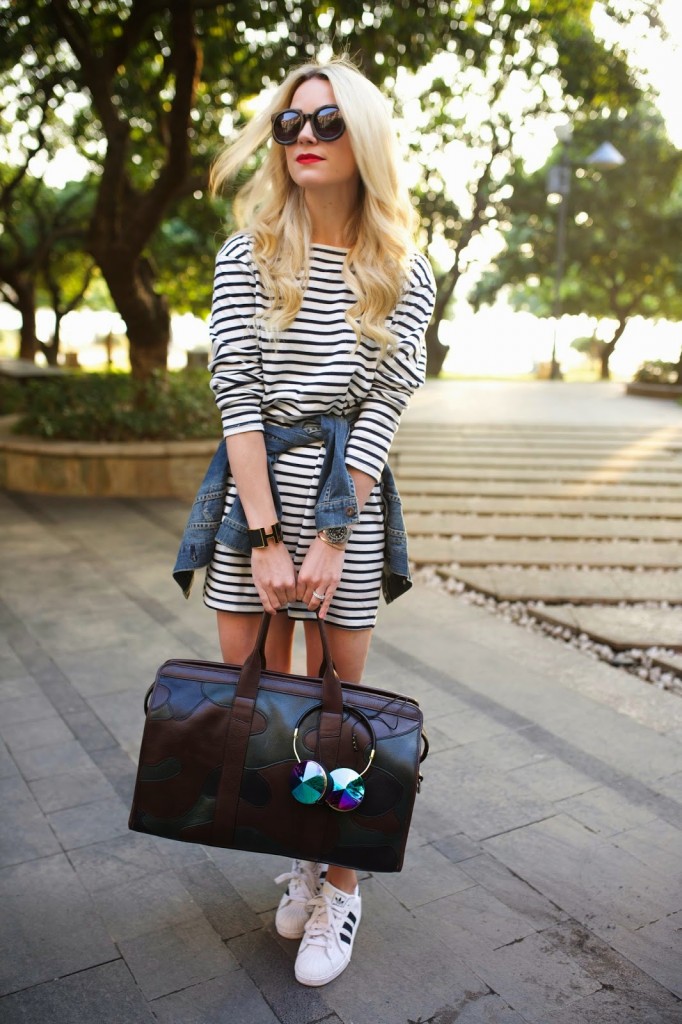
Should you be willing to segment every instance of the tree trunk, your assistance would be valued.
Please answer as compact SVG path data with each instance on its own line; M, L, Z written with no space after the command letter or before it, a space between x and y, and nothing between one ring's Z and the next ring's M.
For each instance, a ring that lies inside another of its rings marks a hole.
M610 369L609 362L617 343L623 334L628 322L628 317L624 316L619 322L612 338L609 342L603 342L601 347L600 356L600 380L610 380Z
M154 276L148 261L143 257L131 261L130 254L112 252L107 256L98 261L116 307L125 322L129 344L129 353L132 375L139 380L148 379L154 371L165 370L170 339L170 314L166 298L154 291Z
M681 349L676 369L677 375L676 383L679 385L682 384L682 349Z
M434 318L427 329L425 337L427 357L426 371L427 377L437 377L441 372L449 347L441 343L438 338L438 328L439 324Z
M22 321L20 331L20 344L18 358L33 362L38 348L38 342L36 334L36 316L35 285L32 279L23 277L12 280L11 285L16 295L16 307L20 313Z

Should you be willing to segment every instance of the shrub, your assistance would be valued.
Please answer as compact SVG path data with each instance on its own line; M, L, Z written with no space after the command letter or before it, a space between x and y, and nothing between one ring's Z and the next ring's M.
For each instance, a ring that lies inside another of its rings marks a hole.
M637 382L648 383L673 384L678 383L678 364L659 360L651 360L643 363L636 372L633 379Z
M23 411L26 404L26 392L25 387L21 382L11 378L6 378L2 377L0 380L0 415L4 415L15 414Z
M57 379L43 379L24 385L25 403L23 414L14 429L18 433L52 439L90 441L176 440L220 437L220 420L209 386L209 373L205 370L184 371L167 374L159 374L145 382L135 381L130 375L93 373L66 375Z

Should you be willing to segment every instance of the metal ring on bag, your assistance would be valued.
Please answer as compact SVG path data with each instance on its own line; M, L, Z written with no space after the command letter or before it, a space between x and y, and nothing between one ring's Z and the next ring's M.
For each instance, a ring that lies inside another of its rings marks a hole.
M316 708L309 709L301 716L294 730L293 747L297 762L290 774L290 787L294 799L303 804L314 805L323 801L332 809L342 812L348 812L357 809L364 798L365 788L363 777L372 765L376 751L376 738L373 727L363 712L349 706L343 705L365 724L370 734L372 746L367 765L361 773L346 767L337 767L328 773L322 764L312 759L300 760L296 746L299 730L302 723Z

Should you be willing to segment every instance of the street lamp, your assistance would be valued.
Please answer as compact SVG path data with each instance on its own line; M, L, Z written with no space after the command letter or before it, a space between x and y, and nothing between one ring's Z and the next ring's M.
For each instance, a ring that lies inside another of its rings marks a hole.
M583 163L601 169L611 169L623 164L626 160L610 142L604 142L592 153L577 164L572 161L570 154L570 146L572 139L572 127L568 122L555 128L556 137L561 146L559 162L553 165L549 170L547 178L547 197L558 205L556 243L555 270L552 310L554 321L552 350L550 368L550 379L559 380L562 376L557 358L557 346L558 326L561 315L561 291L566 259L567 215L568 200L570 193L573 168Z

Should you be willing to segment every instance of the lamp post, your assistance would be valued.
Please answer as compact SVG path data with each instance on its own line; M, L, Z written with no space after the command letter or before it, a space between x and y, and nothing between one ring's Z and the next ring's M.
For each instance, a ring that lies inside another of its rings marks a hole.
M575 165L571 158L570 149L572 138L572 126L567 123L557 127L554 132L561 147L559 162L550 167L547 178L547 187L548 199L553 200L558 205L557 218L555 268L553 291L552 314L554 320L552 350L549 375L551 380L560 380L562 376L557 357L558 326L562 311L561 291L566 261L567 217L568 200L570 195L572 173ZM626 160L610 142L604 142L592 153L580 162L601 169L611 169L623 164Z

